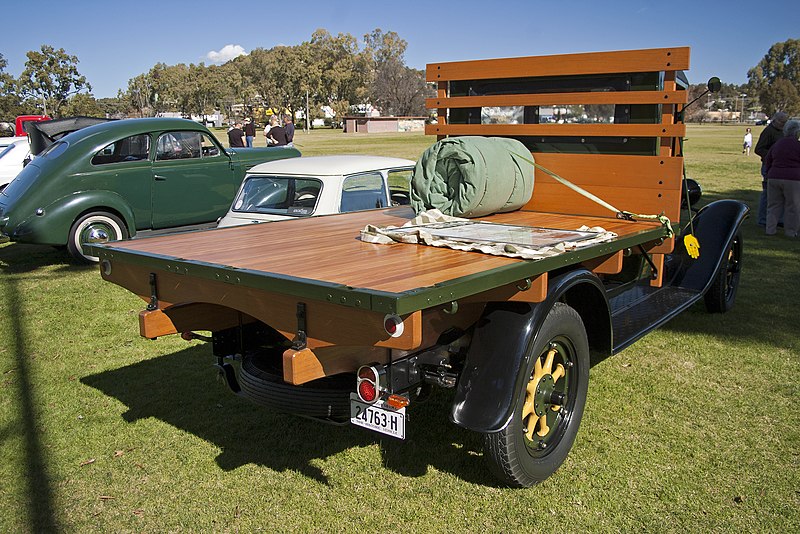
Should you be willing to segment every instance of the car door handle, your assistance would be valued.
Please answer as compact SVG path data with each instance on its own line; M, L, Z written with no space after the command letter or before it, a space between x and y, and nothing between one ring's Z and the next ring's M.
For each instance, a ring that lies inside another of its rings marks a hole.
M166 177L161 175L157 175L157 173L154 177L156 181L165 181L166 179Z

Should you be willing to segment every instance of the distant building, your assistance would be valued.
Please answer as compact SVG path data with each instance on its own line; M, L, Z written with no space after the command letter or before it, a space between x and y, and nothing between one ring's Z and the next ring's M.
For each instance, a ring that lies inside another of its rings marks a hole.
M415 117L364 116L346 116L344 119L344 133L382 133L395 132L424 131L426 117L419 116Z

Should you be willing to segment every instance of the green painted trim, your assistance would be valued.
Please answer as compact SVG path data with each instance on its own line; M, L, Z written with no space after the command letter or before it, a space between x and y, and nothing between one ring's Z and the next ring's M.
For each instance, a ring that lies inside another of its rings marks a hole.
M394 293L358 288L316 280L300 278L281 274L251 270L239 269L233 267L117 248L112 244L84 246L85 250L103 260L114 262L119 261L127 264L145 267L149 270L161 270L182 275L240 285L251 288L379 312L402 315L448 303L551 271L666 237L668 233L664 227L656 227L607 242L540 260L524 260L502 267L454 279L434 286L422 287L402 293Z

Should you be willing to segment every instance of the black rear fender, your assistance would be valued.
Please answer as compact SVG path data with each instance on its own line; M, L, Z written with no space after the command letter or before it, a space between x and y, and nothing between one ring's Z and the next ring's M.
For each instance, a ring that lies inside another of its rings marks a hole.
M668 263L667 281L670 285L699 291L705 293L724 260L742 223L749 213L749 207L740 201L730 200L720 200L707 205L697 212L692 221L695 236L700 246L698 258L694 259L689 256L684 244L684 237L692 231L688 224L683 230Z
M518 396L522 390L520 369L524 365L531 345L549 311L555 302L562 301L576 309L584 321L592 350L608 355L611 350L611 328L609 307L601 282L596 275L585 269L578 269L552 278L549 282L548 297L541 303L507 302L489 303L477 324L458 384L450 417L453 422L465 428L483 433L497 431L504 428L510 418Z

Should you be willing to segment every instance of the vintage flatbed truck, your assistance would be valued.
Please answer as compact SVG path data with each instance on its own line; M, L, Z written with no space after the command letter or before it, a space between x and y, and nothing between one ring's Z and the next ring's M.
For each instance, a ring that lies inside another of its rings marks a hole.
M139 317L141 335L149 339L175 333L211 340L218 367L233 391L271 408L333 422L353 423L403 439L407 411L433 387L455 388L450 420L485 436L485 455L493 471L508 485L528 486L549 477L564 460L573 443L585 405L590 363L618 352L701 299L711 312L724 312L734 304L743 245L739 228L749 209L732 199L713 202L697 212L679 237L658 221L620 218L537 169L533 197L522 209L480 218L486 222L570 230L583 226L599 226L618 235L612 240L533 261L421 245L368 243L358 237L364 225L401 225L416 215L408 206L125 241L88 247L99 258L102 277L139 295L149 304ZM438 122L425 129L435 136L507 136L522 141L539 164L626 211L642 214L663 214L679 225L683 166L681 112L688 100L683 70L689 67L688 47L430 64L426 79L437 84L438 94L427 103L438 110ZM690 232L700 242L699 258L681 239ZM563 121L563 111L578 107L577 122Z

